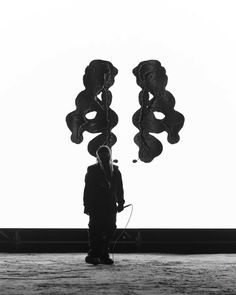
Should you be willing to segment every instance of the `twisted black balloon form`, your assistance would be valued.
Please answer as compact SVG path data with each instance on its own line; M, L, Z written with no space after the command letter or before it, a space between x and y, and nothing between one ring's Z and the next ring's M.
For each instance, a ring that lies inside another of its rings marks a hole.
M180 138L178 134L184 123L184 116L180 113L174 110L175 102L175 98L169 91L165 90L168 79L165 69L158 60L149 60L141 62L137 67L133 68L133 74L135 75L137 84L142 88L141 92L139 94L139 101L141 108L134 113L132 120L134 125L139 129L139 133L136 134L133 141L139 146L139 159L142 161L147 163L152 161L156 157L160 155L163 149L161 142L149 133L160 133L164 131L168 133L167 139L169 143L173 144L178 142ZM154 112L159 112L163 113L165 117L162 119L157 119L154 114ZM149 93L153 96L150 100L149 98Z
M66 122L68 127L72 133L71 138L72 142L79 144L83 141L83 132L87 131L91 133L101 133L89 142L88 147L88 151L91 155L96 157L96 150L102 145L106 145L111 148L116 142L117 138L111 131L112 128L118 124L118 115L109 107L112 100L112 93L108 90L114 83L114 79L118 72L118 70L113 66L111 62L102 60L93 60L86 68L83 78L83 82L86 89L79 93L75 101L76 106L76 110L70 113L66 117ZM91 112L96 112L96 116L92 119L87 118L86 115ZM97 98L101 92L101 99Z

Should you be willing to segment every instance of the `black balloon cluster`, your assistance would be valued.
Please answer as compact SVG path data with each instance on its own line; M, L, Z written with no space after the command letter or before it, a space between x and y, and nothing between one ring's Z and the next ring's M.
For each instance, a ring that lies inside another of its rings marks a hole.
M72 142L78 144L83 141L83 132L87 131L91 133L101 133L88 143L88 151L92 156L96 156L96 150L102 145L106 145L111 148L116 142L117 140L116 136L110 131L118 124L118 116L110 107L112 99L112 95L109 89L114 83L114 79L118 72L118 70L113 66L111 62L102 60L92 60L85 70L85 73L83 77L83 82L86 89L79 93L75 101L76 106L76 110L70 113L66 117L66 122L68 127L72 133L71 138ZM96 114L91 119L90 115L92 114ZM97 97L101 94L101 98Z
M182 114L174 110L175 102L175 98L170 92L165 89L168 79L165 69L158 60L148 60L142 62L136 67L134 68L133 73L136 77L136 82L142 89L139 95L139 102L141 106L139 110L133 115L133 124L139 129L139 133L136 134L133 141L139 146L139 159L142 161L147 163L152 161L156 157L160 155L163 149L161 142L149 133L159 133L166 131L168 135L167 139L169 143L173 144L178 142L180 138L178 133L183 126L185 118ZM164 118L158 119L155 115L156 111L164 114ZM152 97L149 98L151 93Z

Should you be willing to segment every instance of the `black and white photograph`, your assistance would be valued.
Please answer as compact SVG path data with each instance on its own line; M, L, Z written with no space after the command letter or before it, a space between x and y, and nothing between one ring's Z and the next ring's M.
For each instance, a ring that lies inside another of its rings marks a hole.
M0 88L1 180L0 193L1 203L0 226L0 295L77 294L141 295L146 294L210 294L236 295L236 189L235 185L236 149L235 129L236 123L236 35L235 0L209 0L149 0L145 1L81 0L2 1L0 3Z

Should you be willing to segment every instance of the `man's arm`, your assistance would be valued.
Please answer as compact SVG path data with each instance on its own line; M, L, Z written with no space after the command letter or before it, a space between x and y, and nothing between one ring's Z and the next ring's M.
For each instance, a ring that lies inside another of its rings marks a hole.
M123 211L124 207L125 200L124 199L124 193L122 177L120 172L118 168L117 171L117 201L118 205L117 210L119 212Z
M92 179L92 175L91 170L88 166L87 171L87 172L85 176L85 184L83 197L84 211L85 214L89 214L89 212L91 205L90 206L91 201L91 197Z

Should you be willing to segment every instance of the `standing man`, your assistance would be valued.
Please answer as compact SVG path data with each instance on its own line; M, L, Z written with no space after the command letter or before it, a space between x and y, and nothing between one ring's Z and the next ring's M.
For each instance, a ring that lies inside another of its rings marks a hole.
M96 265L100 263L105 264L113 264L113 260L109 256L109 243L113 235L116 228L116 214L124 209L124 202L125 204L121 173L116 165L113 165L110 147L103 145L98 148L96 153L97 159L97 163L88 167L86 176L85 177L84 200L84 213L90 215L88 235L89 237L89 252L85 259L86 262Z

